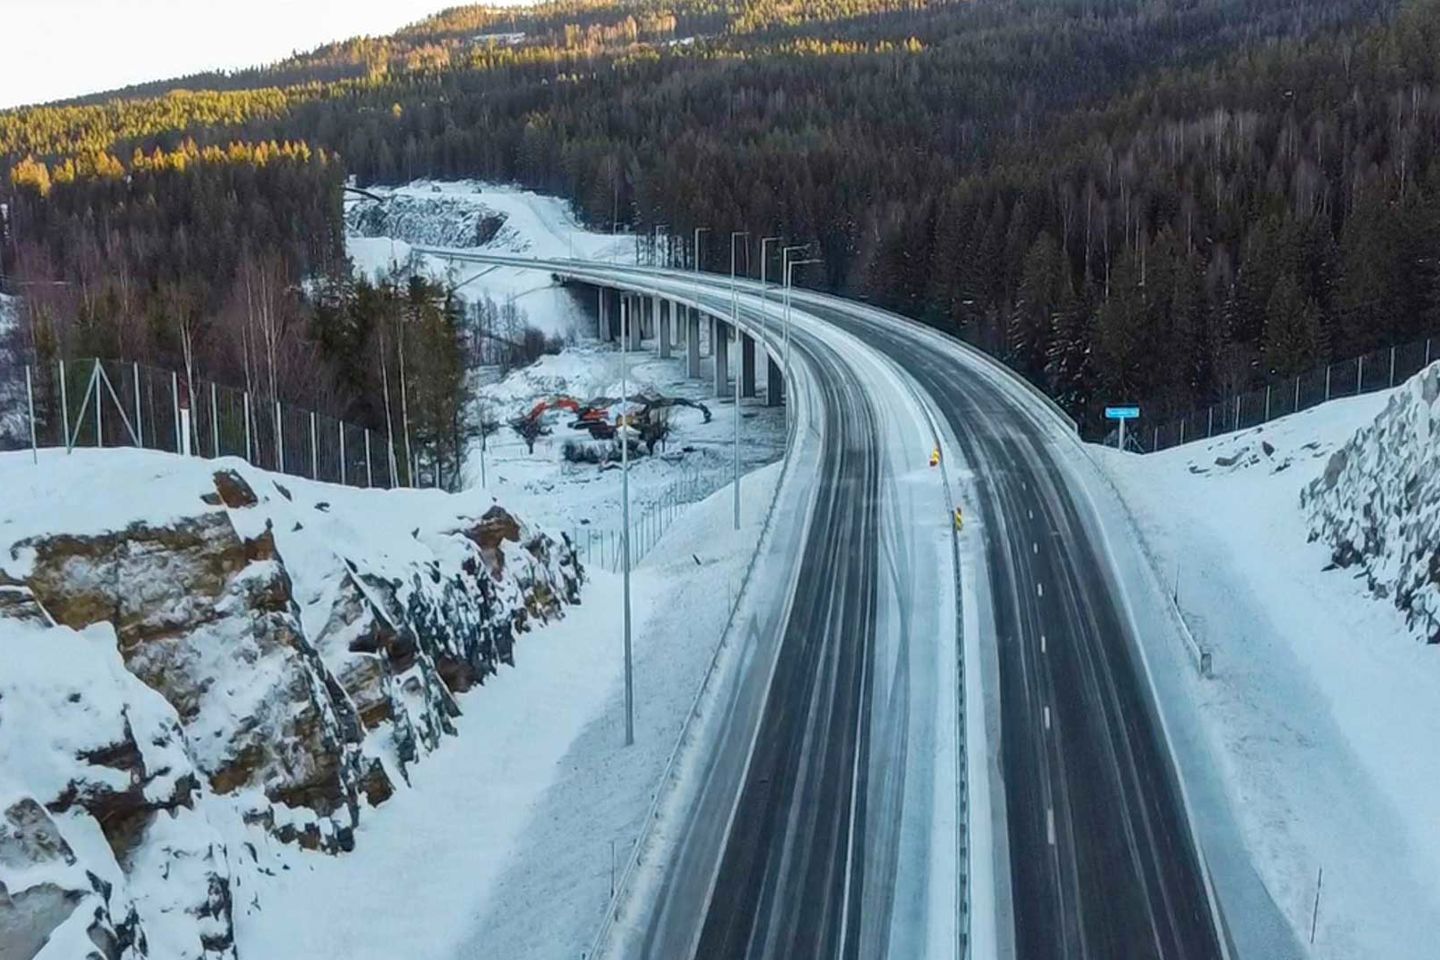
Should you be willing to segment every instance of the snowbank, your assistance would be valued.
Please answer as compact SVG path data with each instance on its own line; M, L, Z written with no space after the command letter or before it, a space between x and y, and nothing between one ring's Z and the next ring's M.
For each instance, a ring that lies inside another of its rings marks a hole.
M1249 430L1147 456L1093 450L1131 508L1146 548L1196 636L1214 652L1214 680L1188 679L1254 867L1300 945L1308 945L1319 874L1324 873L1312 958L1426 958L1440 923L1440 821L1433 814L1440 762L1433 740L1440 725L1440 659L1435 648L1416 643L1401 611L1371 594L1367 574L1334 568L1331 545L1314 541L1301 493L1328 530L1351 531L1347 518L1365 516L1365 503L1378 505L1381 519L1390 517L1409 470L1436 454L1435 435L1420 433L1426 387L1413 383L1397 391L1338 401ZM1413 558L1417 533L1383 540L1403 547L1384 556ZM1326 471L1339 449L1355 450L1339 459L1348 469ZM1401 564L1374 562L1375 569L1398 570Z

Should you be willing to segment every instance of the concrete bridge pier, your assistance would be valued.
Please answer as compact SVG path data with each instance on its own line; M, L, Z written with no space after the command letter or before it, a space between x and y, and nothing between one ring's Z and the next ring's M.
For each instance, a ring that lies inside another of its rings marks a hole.
M598 310L597 335L601 342L611 342L614 338L609 308L609 299L605 286L597 287L598 295Z
M740 375L741 379L740 392L742 397L752 397L756 395L755 341L750 335L737 331L740 341L741 353L740 357L741 365Z
M697 379L701 376L700 367L700 319L698 311L691 311L687 317L686 330L686 342L687 376L693 379Z
M766 398L766 406L777 406L781 404L783 396L783 373L777 361L767 353Z
M712 352L714 359L714 379L715 397L720 398L728 397L728 350L729 326L725 321L712 317Z

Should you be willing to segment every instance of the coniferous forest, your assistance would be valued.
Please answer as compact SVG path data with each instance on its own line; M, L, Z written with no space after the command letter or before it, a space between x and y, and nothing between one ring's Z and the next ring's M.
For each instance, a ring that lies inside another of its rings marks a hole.
M216 374L249 373L248 324L261 298L273 300L296 340L289 397L367 420L379 415L370 357L383 348L385 321L428 303L443 340L458 323L442 289L358 285L346 275L340 218L343 179L389 184L424 176L498 179L568 196L594 226L670 227L676 258L694 226L811 240L825 264L807 282L881 304L967 338L1039 383L1092 429L1106 399L1144 401L1155 418L1227 397L1277 376L1440 330L1440 2L1377 0L822 0L562 0L527 9L459 7L386 38L348 40L257 70L191 77L67 103L0 113L0 201L8 205L2 273L26 301L35 353L174 359L187 323L205 330L205 361Z

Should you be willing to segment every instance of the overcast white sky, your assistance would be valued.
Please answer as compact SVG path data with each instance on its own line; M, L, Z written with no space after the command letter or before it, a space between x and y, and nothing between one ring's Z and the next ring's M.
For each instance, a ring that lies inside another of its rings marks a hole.
M0 0L0 108L64 98L150 80L174 77L210 69L242 67L269 62L325 42L357 35L385 33L464 0Z

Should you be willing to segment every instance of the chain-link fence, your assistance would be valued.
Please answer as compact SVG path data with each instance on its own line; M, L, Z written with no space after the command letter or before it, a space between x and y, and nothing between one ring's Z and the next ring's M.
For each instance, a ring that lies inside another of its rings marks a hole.
M650 552L685 506L702 500L734 480L715 474L696 470L686 472L666 487L660 495L641 505L634 511L630 526L630 563L632 570ZM624 567L624 523L613 529L601 529L591 526L572 530L572 539L587 566L595 566L618 574Z
M362 487L409 486L403 438L200 378L188 383L183 374L133 363L104 360L83 360L8 369L0 386L8 408L0 419L6 447L139 447L207 458L238 457L260 468L301 477Z
M1219 434L1250 428L1277 418L1305 410L1332 399L1355 396L1394 387L1440 358L1440 339L1430 338L1341 361L1246 393L1234 396L1147 430L1142 427L1127 435L1127 446L1142 452L1154 452Z

